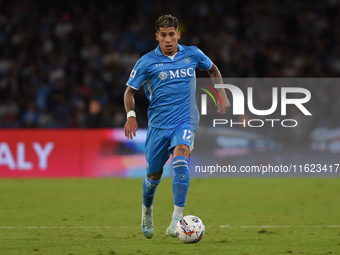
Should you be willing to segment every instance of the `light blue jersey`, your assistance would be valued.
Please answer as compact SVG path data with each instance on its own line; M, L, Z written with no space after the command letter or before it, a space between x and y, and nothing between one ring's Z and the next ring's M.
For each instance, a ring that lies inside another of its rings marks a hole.
M189 123L198 126L199 120L199 115L196 103L195 96L196 87L195 82L195 70L197 66L202 70L207 70L211 68L213 62L200 50L194 46L177 45L179 50L174 56L170 57L163 55L159 46L154 50L144 55L138 60L131 73L127 85L139 90L140 86L144 85L146 95L150 102L148 112L149 126L162 129L169 129L174 128L183 123Z

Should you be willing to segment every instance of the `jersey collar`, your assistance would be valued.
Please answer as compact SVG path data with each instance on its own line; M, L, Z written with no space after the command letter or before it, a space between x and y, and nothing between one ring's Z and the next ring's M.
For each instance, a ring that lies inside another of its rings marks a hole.
M160 45L159 44L155 50L155 54L158 56L159 55L163 55L162 51L161 53ZM183 51L184 49L184 47L179 44L178 45L179 52Z

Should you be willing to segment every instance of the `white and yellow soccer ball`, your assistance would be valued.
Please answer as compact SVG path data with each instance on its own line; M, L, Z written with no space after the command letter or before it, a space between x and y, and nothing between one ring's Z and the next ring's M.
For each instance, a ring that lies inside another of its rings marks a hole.
M187 215L183 217L177 222L176 230L176 234L178 238L178 239L184 243L196 243L200 241L203 237L205 232L205 227L201 219L196 216L192 215Z

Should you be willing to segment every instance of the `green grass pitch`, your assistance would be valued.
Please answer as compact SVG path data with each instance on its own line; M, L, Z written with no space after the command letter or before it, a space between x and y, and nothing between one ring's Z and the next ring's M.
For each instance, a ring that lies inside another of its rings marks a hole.
M278 179L192 179L184 214L195 214L202 219L206 227L206 233L201 242L194 244L183 244L177 239L165 236L165 231L170 221L173 205L171 179L163 179L156 193L154 205L155 236L149 240L142 235L140 227L142 184L142 179L111 179L0 179L0 254L139 254L266 254L340 254L340 178L328 179Z

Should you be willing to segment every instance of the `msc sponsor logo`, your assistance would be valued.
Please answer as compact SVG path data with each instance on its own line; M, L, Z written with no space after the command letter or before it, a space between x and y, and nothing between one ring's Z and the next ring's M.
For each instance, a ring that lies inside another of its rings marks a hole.
M186 77L194 77L194 70L191 66L190 68L185 68L174 70L165 71L161 71L158 76L162 81L163 81L169 77L169 79L183 78Z
M162 71L161 71L158 76L163 82L167 77L168 76L166 72Z

